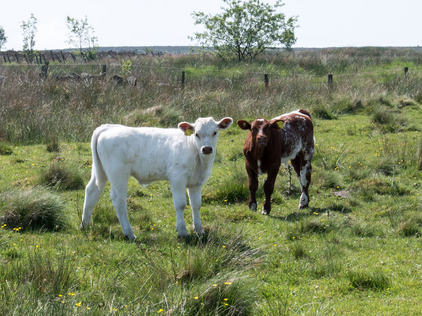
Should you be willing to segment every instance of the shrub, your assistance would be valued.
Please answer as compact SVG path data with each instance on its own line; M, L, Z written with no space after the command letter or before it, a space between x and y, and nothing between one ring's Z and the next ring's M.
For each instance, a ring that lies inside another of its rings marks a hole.
M4 192L0 196L0 205L4 205L1 211L0 222L7 225L4 227L11 229L20 227L23 229L34 228L32 229L42 228L48 230L57 230L65 228L67 225L67 219L64 213L64 204L59 198L46 190L38 187L30 189Z

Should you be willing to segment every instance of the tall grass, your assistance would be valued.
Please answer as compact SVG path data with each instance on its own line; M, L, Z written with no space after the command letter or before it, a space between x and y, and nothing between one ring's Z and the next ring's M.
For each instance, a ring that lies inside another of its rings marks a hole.
M23 67L2 65L0 73L8 77L1 89L2 96L1 103L0 140L23 144L46 143L55 138L71 141L88 141L94 128L103 123L120 123L134 125L153 124L163 126L175 126L181 119L194 121L198 116L231 116L235 118L263 116L268 117L305 105L313 110L316 116L322 119L333 119L340 113L356 110L365 105L362 97L377 90L398 95L418 95L420 77L416 72L410 81L392 79L394 84L389 85L390 79L380 83L366 79L357 73L367 67L393 65L409 61L417 68L421 60L421 53L411 50L365 49L324 50L308 52L267 54L247 65L222 63L211 55L139 57L132 59L132 74L142 82L136 87L117 85L111 80L90 82L82 81L59 81L52 79L41 81L38 76L38 70L32 66ZM85 71L95 75L102 69L99 64L75 65L71 63L50 66L51 75ZM161 119L142 114L143 110L160 105L166 115ZM344 92L356 94L354 103L336 103L336 95ZM329 72L344 74L354 73L345 77L339 77L333 86L329 88L324 77ZM121 65L109 64L107 76L122 72ZM192 69L187 72L185 89L181 89L180 78L182 69ZM263 74L270 72L270 87L266 89L263 82Z

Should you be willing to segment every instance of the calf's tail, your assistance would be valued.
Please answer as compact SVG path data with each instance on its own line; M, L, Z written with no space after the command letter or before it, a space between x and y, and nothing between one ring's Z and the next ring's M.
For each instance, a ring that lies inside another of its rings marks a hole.
M99 185L99 183L103 182L107 180L107 177L102 165L100 158L99 158L97 149L98 143L98 139L101 133L108 129L106 125L101 125L103 126L98 127L93 133L91 141L92 161L92 177L95 177L96 184Z

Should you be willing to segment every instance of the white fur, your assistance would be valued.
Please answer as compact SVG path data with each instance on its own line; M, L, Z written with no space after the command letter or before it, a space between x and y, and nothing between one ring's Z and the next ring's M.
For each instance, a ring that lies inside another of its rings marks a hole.
M261 164L261 160L257 160L258 175L262 175Z
M218 130L228 128L232 122L232 118L225 118L216 123L212 118L199 118L194 125L184 122L179 124L179 129L167 129L142 127L138 128L107 124L101 126L96 129L92 136L91 146L93 159L91 181L87 184L82 219L82 227L87 226L90 222L92 212L108 180L111 186L111 192L110 196L123 231L130 240L136 239L128 220L126 199L129 177L132 176L138 180L139 184L144 185L159 180L169 180L173 197L174 207L176 211L177 221L176 227L179 236L186 236L187 232L183 214L186 206L185 188L187 188L189 198L193 213L193 222L194 230L199 233L203 232L199 211L201 206L201 190L210 175L215 156L218 137ZM186 124L195 132L190 136L186 136L182 130L181 124ZM202 149L205 147L212 147L212 154L203 154Z

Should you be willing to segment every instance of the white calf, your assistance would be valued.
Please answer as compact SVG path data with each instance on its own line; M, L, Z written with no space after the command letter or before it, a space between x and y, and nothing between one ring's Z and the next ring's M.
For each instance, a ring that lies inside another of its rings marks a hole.
M193 227L196 232L203 233L200 216L201 198L201 191L202 187L211 174L211 170L215 156L219 130L228 128L233 122L232 118L227 117L216 123L212 118L200 118L193 124L185 122L179 123L178 129L167 129L143 127L137 128L107 124L98 127L93 133L91 142L92 156L92 172L91 179L86 188L84 206L82 218L82 228L90 223L92 212L108 180L111 186L111 192L110 196L123 231L126 237L132 240L136 238L130 225L127 214L127 205L126 201L129 177L134 176L142 186L158 180L169 180L177 217L177 226L178 236L186 236L187 232L183 214L186 206L185 188L189 189L188 194L193 213Z

